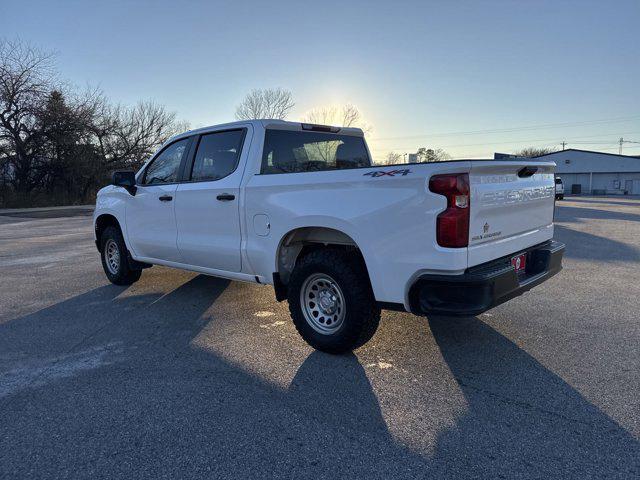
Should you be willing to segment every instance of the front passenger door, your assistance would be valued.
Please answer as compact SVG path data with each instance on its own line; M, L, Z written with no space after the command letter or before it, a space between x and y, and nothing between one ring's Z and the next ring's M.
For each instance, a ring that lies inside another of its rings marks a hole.
M136 194L128 199L126 210L126 219L128 239L131 247L136 257L161 260L180 263L182 259L177 247L177 229L175 213L175 194L178 184L182 163L185 159L192 139L186 138L177 141L167 146L149 163L138 182Z

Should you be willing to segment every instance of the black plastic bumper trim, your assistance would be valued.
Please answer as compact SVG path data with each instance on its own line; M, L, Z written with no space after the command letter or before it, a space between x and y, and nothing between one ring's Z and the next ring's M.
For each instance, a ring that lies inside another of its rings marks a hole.
M549 241L530 248L469 269L462 275L422 275L414 282L409 292L409 302L412 313L420 315L434 315L463 316L478 315L527 291L550 278L561 270L565 245L555 241ZM524 274L517 274L510 262L510 258L523 253L527 253L526 270Z

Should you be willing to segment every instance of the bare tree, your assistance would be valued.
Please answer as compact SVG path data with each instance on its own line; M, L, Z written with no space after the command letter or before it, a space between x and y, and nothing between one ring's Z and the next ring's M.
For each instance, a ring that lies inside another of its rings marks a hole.
M391 165L405 163L403 154L391 151L387 155L385 159L383 164L386 165Z
M120 105L112 106L103 98L96 98L96 113L92 127L92 133L104 165L109 168L136 168L170 137L180 132L188 129L188 125L176 121L176 114L172 112L166 112L165 108L151 101L141 102L131 108L127 108Z
M450 160L451 156L445 151L441 149L435 149L422 147L418 149L417 154L418 162L433 162Z
M295 105L290 91L279 88L273 89L255 89L245 96L241 103L237 106L235 117L239 120L264 119L285 119L290 111Z
M44 138L38 124L38 116L55 81L55 76L52 66L52 56L26 43L0 40L0 150L5 151L7 167L11 171L10 182L16 190L28 194L39 182L45 174L41 164L42 149Z
M516 152L517 156L531 158L540 156L544 155L558 151L557 148L549 147L528 147Z
M330 125L344 127L359 127L366 133L370 132L371 128L363 119L359 110L354 104L347 104L343 106L331 106L319 108L314 108L301 117L303 122L326 125Z
M367 132L371 129L362 121L362 117L357 107L351 104L347 104L341 107L337 106L331 106L319 108L315 108L306 113L302 118L302 122L307 123L345 127L361 127L363 131ZM307 149L320 160L326 162L330 162L335 156L336 151L341 142L339 141L328 141L308 145Z

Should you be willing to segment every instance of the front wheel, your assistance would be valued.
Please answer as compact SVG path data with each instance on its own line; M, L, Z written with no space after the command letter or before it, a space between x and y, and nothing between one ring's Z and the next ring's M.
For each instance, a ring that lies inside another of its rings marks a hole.
M101 235L101 256L103 268L106 275L110 282L117 285L129 285L137 281L141 275L141 269L132 269L128 260L128 252L121 233L117 227L113 226L108 226Z
M291 276L288 288L288 297L290 312L294 323L299 333L307 343L316 349L330 353L344 353L362 346L374 335L380 321L380 309L376 303L365 267L360 257L354 252L326 249L311 252L299 260Z

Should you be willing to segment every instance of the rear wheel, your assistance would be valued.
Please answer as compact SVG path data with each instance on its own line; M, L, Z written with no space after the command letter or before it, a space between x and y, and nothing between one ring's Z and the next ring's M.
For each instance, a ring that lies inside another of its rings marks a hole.
M141 269L132 269L128 260L128 252L119 228L112 226L108 226L103 232L101 236L101 256L103 268L106 275L110 282L119 285L129 285L137 281L141 275Z
M293 321L299 333L307 343L316 349L330 353L344 353L364 345L374 334L377 329L380 318L380 310L375 301L366 270L360 258L354 253L328 249L311 252L299 260L291 276L288 288L289 307Z

